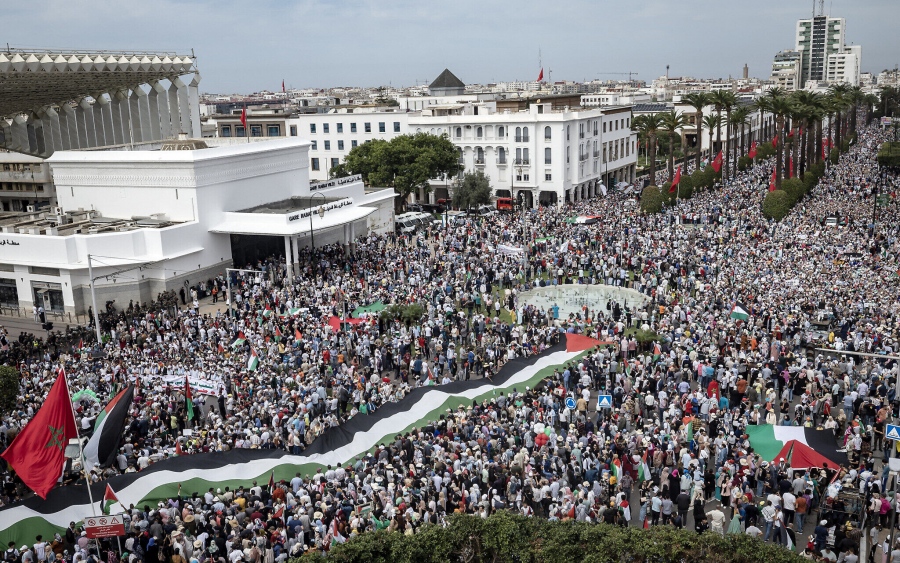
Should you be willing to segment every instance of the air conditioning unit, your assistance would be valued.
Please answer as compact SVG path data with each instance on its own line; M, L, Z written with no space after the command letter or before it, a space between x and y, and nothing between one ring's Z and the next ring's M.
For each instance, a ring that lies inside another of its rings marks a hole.
M35 211L35 206L31 205L27 205L26 208L26 212L29 213L34 213Z

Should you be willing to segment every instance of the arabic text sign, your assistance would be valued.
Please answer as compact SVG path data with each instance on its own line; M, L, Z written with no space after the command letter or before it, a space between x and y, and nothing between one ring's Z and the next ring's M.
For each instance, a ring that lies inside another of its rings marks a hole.
M92 539L97 538L103 538L121 536L125 536L125 528L122 515L109 515L90 517L84 519L84 525L87 537Z
M190 383L192 394L196 395L199 394L214 396L218 396L218 392L223 386L221 382L214 380L201 378L193 376L188 377ZM164 376L163 382L174 389L184 389L184 376L179 376Z
M333 210L340 209L344 207L353 205L353 198L342 198L342 199L326 203L319 206L316 206L304 209L285 215L287 224L304 219L308 219L312 213L318 214L319 208L324 209L323 213Z

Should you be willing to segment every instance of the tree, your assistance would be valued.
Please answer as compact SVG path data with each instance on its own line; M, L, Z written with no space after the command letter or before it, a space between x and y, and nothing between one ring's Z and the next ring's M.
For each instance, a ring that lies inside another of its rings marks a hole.
M722 177L727 179L729 167L729 157L731 145L731 114L737 103L736 95L731 90L718 90L712 93L712 100L715 106L721 123L721 113L723 109L726 113L726 119L724 123L726 127L726 138L723 159ZM722 151L721 142L721 130L719 130L718 140L717 138L718 149Z
M645 213L657 213L661 211L665 197L658 187L654 185L649 185L641 191L640 206L641 210Z
M763 201L762 207L763 215L767 218L779 221L787 215L792 206L791 196L786 192L778 188L777 190L768 192Z
M682 100L693 108L696 113L695 118L695 122L697 133L697 145L695 159L695 169L699 170L700 166L702 147L702 128L704 123L703 116L703 111L706 105L709 105L709 94L702 92L694 92L683 96Z
M490 202L492 191L489 178L485 175L483 171L479 170L475 172L466 172L463 176L459 185L455 190L453 196L453 202L454 206L460 209L470 209Z
M780 96L771 100L771 108L774 115L775 115L777 144L776 147L776 179L776 188L780 188L783 168L785 119L791 110L790 102L786 96Z
M713 132L720 129L721 123L721 116L715 115L708 115L703 118L703 126L709 131L710 157L711 162L715 154L713 142Z
M648 145L649 174L650 182L655 184L656 164L656 146L657 132L662 128L663 119L660 114L642 114L632 120L632 128L637 130L646 136Z
M0 366L0 416L5 416L11 413L17 406L20 387L20 374L16 369L8 366Z
M740 145L738 150L733 150L733 169L737 169L738 159L745 154L745 137L746 127L750 121L751 106L747 105L736 107L730 118L730 126L732 130L736 132L740 127Z
M412 135L402 135L387 141L378 139L369 141L351 149L343 162L343 172L350 174L361 174L368 185L392 187L398 191L404 201L419 188L430 189L429 180L440 177L453 178L458 172L459 166L457 149L445 135L439 136L423 133Z
M842 145L843 131L843 119L842 112L849 107L849 103L850 85L841 83L831 86L829 91L833 104L833 108L836 114L835 125L836 123L835 142L839 149Z
M662 130L666 132L668 139L668 177L671 182L674 176L674 141L680 130L686 124L686 120L684 116L674 111L670 111L662 114Z

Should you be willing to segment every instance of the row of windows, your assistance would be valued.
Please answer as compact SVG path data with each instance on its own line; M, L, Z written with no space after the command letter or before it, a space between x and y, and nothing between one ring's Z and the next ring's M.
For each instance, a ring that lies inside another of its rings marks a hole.
M372 122L364 122L364 133L372 133ZM386 133L386 122L378 122L378 133ZM393 133L401 133L401 127L400 122L393 122ZM322 123L322 131L325 135L330 133L330 123ZM337 133L344 133L344 124L340 122L335 124ZM350 122L350 133L357 133L357 122ZM317 123L310 123L310 134L317 134Z
M341 151L345 150L345 144L344 140L337 140L337 150ZM324 150L328 151L331 150L331 140L324 140ZM317 140L311 140L311 150L318 150L318 144ZM354 148L358 146L358 140L351 140L351 148Z
M311 158L311 166L313 171L320 171L320 158ZM338 158L330 158L330 168L334 168L338 166L340 159Z
M263 126L250 124L250 137L263 137L264 126L268 137L281 137L281 126L276 124ZM232 132L234 137L246 137L246 131L244 125L236 125L232 127L231 125L222 125L221 134L222 137L232 137ZM296 128L291 126L291 135L296 137Z

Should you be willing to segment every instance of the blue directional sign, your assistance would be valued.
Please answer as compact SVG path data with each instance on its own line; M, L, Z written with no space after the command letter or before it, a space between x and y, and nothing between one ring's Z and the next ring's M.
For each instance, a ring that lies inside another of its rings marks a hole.
M895 425L887 424L885 431L885 438L892 440L900 440L900 425Z
M597 403L598 408L612 408L613 404L612 397L611 395L599 395L598 398L598 405Z
M574 410L576 407L576 403L573 397L568 397L565 402L566 407L571 410Z

